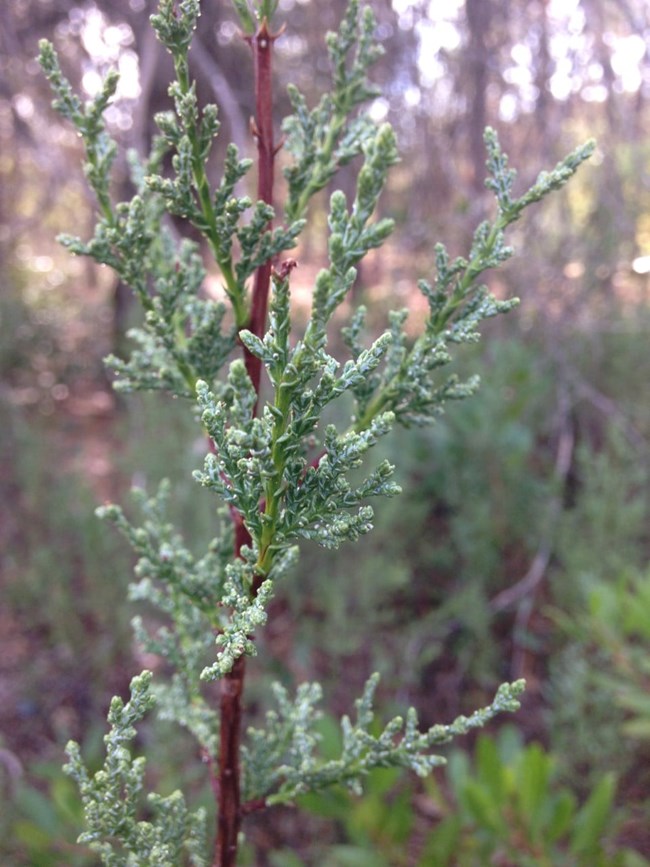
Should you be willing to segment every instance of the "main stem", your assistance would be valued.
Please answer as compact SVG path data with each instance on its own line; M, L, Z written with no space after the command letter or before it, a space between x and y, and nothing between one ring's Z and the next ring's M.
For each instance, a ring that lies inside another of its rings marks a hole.
M240 754L242 703L245 675L245 659L242 655L235 663L232 669L222 680L220 702L220 738L218 784L219 798L217 828L217 841L214 867L235 867L237 859L238 840L242 817L240 782ZM256 113L253 129L258 151L258 199L272 205L275 149L273 135L272 71L271 67L272 45L277 36L270 33L267 20L263 19L256 33L249 38L254 60ZM255 273L248 330L260 337L265 333L272 263L268 261L260 266ZM261 381L261 361L244 348L244 358L247 371L256 392L259 396ZM239 520L235 527L235 553L239 558L243 544L250 544L251 539L243 523Z
M275 148L273 130L272 55L272 45L279 34L270 34L267 20L264 17L256 34L248 39L253 50L255 83L256 117L252 125L253 133L256 140L258 155L258 181L257 198L272 206L273 198ZM270 259L257 269L254 280L250 318L248 328L253 334L261 337L265 333L272 263ZM261 360L244 349L246 368L255 390L259 395L261 378ZM267 229L272 228L269 222Z

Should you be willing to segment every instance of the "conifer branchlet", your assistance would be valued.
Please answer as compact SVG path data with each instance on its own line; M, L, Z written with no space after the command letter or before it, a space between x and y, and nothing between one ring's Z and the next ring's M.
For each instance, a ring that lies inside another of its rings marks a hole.
M396 425L431 424L450 400L466 398L479 386L477 376L463 382L444 372L458 344L477 341L482 321L510 310L518 302L496 300L478 278L513 255L504 234L528 206L563 186L594 149L593 141L577 149L518 198L513 191L515 177L492 129L486 131L488 186L496 195L495 215L477 228L468 257L451 259L442 243L432 248L432 275L417 284L429 305L425 323L414 341L406 330L407 309L392 312L380 337L370 338L362 305L352 312L341 333L350 356L342 363L329 352L332 321L356 280L358 263L391 235L393 220L376 218L378 201L399 152L390 125L376 127L361 107L378 93L367 77L379 53L372 10L351 0L338 32L327 37L333 85L313 109L295 85L288 88L293 114L284 121L287 193L284 210L236 193L254 163L228 146L219 183L211 187L206 164L219 126L217 106L200 106L187 55L200 12L200 0L161 0L151 25L173 59L176 77L169 90L174 110L156 115L159 132L146 163L130 160L137 194L128 202L112 202L111 172L117 150L102 118L118 84L111 72L97 98L84 105L63 76L53 46L42 41L40 61L56 95L55 108L77 128L86 148L85 174L97 200L98 219L92 239L61 238L71 252L110 266L132 289L144 311L144 324L130 333L136 347L128 359L108 358L120 390L162 390L188 400L212 445L196 480L221 499L221 532L201 557L194 556L164 515L170 487L164 483L154 498L137 495L144 523L135 527L115 505L98 510L124 533L139 557L131 597L155 605L168 625L152 632L138 618L134 624L137 641L172 667L171 681L153 684L149 671L132 680L130 701L111 704L104 766L91 776L76 744L70 744L68 771L79 784L88 828L80 838L108 865L210 864L204 811L189 812L179 791L166 798L148 795L148 821L138 819L144 784L144 759L132 757L130 746L137 725L151 708L189 730L212 765L228 764L222 781L241 770L243 802L220 802L215 862L223 866L235 863L238 827L250 804L271 806L338 783L361 793L364 777L375 767L403 767L423 776L442 761L435 748L504 711L516 711L524 683L503 684L489 708L421 732L414 709L371 731L377 675L371 675L356 708L356 721L341 719L342 753L336 761L321 758L316 727L321 690L318 684L299 685L294 700L279 684L273 687L277 709L267 712L265 729L249 728L242 750L224 748L224 727L238 731L244 658L256 654L255 635L264 625L277 583L296 565L300 540L310 539L328 549L356 540L373 528L372 499L400 494L390 462L367 466L374 445ZM360 157L355 194L349 202L340 190L330 196L328 261L314 282L310 318L301 333L293 326L291 302L292 263L278 257L297 246L313 196L336 179L338 170ZM233 0L243 33L255 51L268 48L277 1ZM183 219L201 234L226 292L227 303L210 300L203 292L205 269L196 242L174 240L165 220L166 213ZM274 262L268 322L259 327L251 281ZM323 426L324 409L348 394L355 407L347 427ZM209 705L204 681L227 681L220 710ZM261 393L252 371L264 368L269 385Z

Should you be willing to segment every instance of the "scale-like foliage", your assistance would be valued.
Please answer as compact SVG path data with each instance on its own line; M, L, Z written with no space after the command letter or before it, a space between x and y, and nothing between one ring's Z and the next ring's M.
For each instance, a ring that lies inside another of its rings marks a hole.
M221 499L221 536L197 559L165 517L166 485L151 499L138 495L145 522L135 527L115 505L98 510L125 534L139 558L130 598L149 602L164 621L157 626L136 617L134 634L144 649L162 657L173 671L170 681L153 686L148 672L133 680L131 701L113 700L104 768L90 776L74 743L69 746L69 771L80 785L88 830L80 837L109 865L207 865L203 812L189 813L181 795L149 796L150 821L138 820L145 760L132 758L128 745L145 713L156 703L161 717L175 721L195 735L204 756L216 759L220 723L204 682L229 677L242 657L256 653L255 633L265 624L276 583L296 564L299 542L306 538L333 549L372 530L371 498L399 495L391 463L366 466L374 445L397 424L430 424L449 401L470 396L479 384L476 376L463 383L440 370L450 363L456 345L477 340L482 321L512 309L517 300L497 301L477 279L512 256L504 233L529 205L564 185L593 149L592 141L577 149L518 198L512 191L515 177L492 129L486 132L488 187L496 194L496 216L478 226L468 257L451 260L442 243L433 248L435 277L418 282L430 308L420 334L414 341L406 330L407 310L392 311L380 337L368 338L364 307L353 310L340 331L350 356L343 364L328 351L332 322L357 278L356 265L390 235L394 222L376 217L378 200L399 154L390 125L375 126L361 106L378 93L367 77L379 54L372 11L351 0L337 34L327 35L333 85L312 110L295 86L288 90L294 114L284 122L288 190L283 223L268 227L277 216L269 204L236 194L252 165L232 144L227 148L220 181L211 186L205 166L220 125L216 105L200 106L187 55L200 10L199 0L162 0L151 24L173 59L176 76L168 91L174 108L155 117L160 132L144 165L131 159L136 195L128 202L112 203L111 171L116 151L102 117L115 92L116 76L109 74L99 95L84 106L62 74L53 47L43 41L40 60L56 94L56 108L77 128L86 148L85 172L98 204L98 221L92 239L62 238L70 251L108 265L130 286L145 312L144 325L130 333L136 345L129 359L108 358L121 390L161 390L196 402L191 408L211 443L198 481ZM374 733L372 705L378 677L373 674L357 704L357 722L342 718L342 756L330 761L317 756L318 684L301 685L293 702L281 686L274 687L278 709L268 713L265 730L250 729L242 754L245 797L271 806L335 783L360 791L367 772L378 767L402 767L424 775L443 760L431 750L504 711L516 710L523 683L502 686L488 709L421 733L414 708ZM293 261L278 258L297 243L312 196L334 180L339 169L358 156L361 164L351 202L338 190L330 196L328 262L315 279L309 321L299 335L293 325L290 299ZM196 242L176 242L165 221L168 213L184 220L200 233L220 275L228 303L212 300L204 290L205 266ZM245 35L252 43L259 28L267 42L276 0L233 0ZM253 329L251 276L273 261L269 327ZM356 406L347 426L322 425L324 409L348 394ZM261 396L250 370L264 367L271 389ZM246 359L234 357L243 346Z
M151 672L145 671L131 681L131 698L126 704L116 696L112 701L107 721L111 727L104 739L106 746L106 759L102 768L90 776L81 758L78 744L70 742L67 748L69 761L65 769L79 784L87 829L80 837L78 842L86 844L99 855L106 867L176 867L187 860L194 867L207 867L205 811L200 809L193 813L188 812L182 792L176 791L165 798L151 793L146 800L155 818L151 821L137 820L137 813L141 803L144 786L145 758L133 758L128 745L137 736L135 727L156 702L151 692Z

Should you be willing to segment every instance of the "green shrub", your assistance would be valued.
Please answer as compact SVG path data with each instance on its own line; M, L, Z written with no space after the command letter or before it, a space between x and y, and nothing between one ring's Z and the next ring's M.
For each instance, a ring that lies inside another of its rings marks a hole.
M446 782L453 796L453 807L449 808L439 790L432 790L438 804L450 812L429 837L420 863L421 867L473 867L477 865L499 864L524 867L630 867L648 863L636 853L617 847L616 840L618 820L614 805L616 782L612 774L603 775L583 804L579 805L573 792L557 783L557 759L536 743L523 747L517 731L509 727L501 731L497 741L483 734L478 737L473 765L465 753L455 752L450 756L446 772Z

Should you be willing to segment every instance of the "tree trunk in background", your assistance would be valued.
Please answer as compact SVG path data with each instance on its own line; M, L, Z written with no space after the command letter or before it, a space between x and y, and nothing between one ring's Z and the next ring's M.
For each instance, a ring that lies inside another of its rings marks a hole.
M469 76L469 100L468 125L470 144L470 154L472 173L472 187L474 191L482 193L484 189L485 163L485 148L483 140L483 133L487 123L487 90L489 78L489 54L487 38L491 20L491 0L466 0L466 14L469 36L467 55Z
M552 123L550 79L553 66L550 52L549 37L548 0L540 0L539 7L538 33L539 39L538 52L534 59L535 73L534 81L538 92L535 108L534 118L537 127L538 151L544 158L546 162L554 143L555 136L549 127L549 123Z

